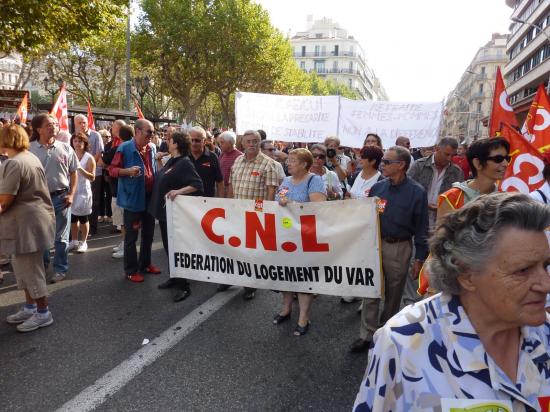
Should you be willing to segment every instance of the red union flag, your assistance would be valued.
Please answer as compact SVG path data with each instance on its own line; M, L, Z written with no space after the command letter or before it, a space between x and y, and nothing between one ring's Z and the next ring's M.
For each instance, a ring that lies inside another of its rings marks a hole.
M87 106L87 116L88 128L92 130L96 130L95 127L95 123L91 107L90 102L88 99Z
M21 124L26 124L27 120L27 115L28 115L27 111L28 99L28 93L26 93L23 98L17 110L17 116L19 119Z
M550 102L545 89L541 83L538 89L537 93L531 105L528 115L522 128L522 132L525 138L537 149L542 152L544 152L550 149Z
M512 157L500 186L500 190L505 191L518 191L527 194L541 187L545 181L542 173L544 168L543 155L516 130L508 124L504 123L501 130L503 138L509 142L510 146L510 154Z
M492 108L489 127L489 137L501 136L501 127L502 123L507 123L512 126L518 126L517 120L512 107L511 107L502 76L500 71L500 67L497 68L495 88L493 97Z
M136 99L134 97L134 103L136 110L138 119L143 119L145 118L139 105Z
M69 131L68 118L67 92L63 84L60 89L58 97L50 113L52 115L57 119L60 130Z

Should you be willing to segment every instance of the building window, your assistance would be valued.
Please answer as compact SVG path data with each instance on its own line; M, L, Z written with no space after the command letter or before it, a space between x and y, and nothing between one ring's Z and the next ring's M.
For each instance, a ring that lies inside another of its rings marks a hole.
M322 56L326 56L326 47L324 44L321 49L321 54Z
M352 79L348 79L348 85L351 89L352 87Z
M300 68L303 70L305 70L305 61L301 61L300 64Z
M334 56L338 56L339 52L339 45L335 45L334 48Z
M322 38L322 33L316 33L315 36L317 38Z
M481 113L482 108L482 104L483 103L479 102L477 104L477 113Z
M483 83L479 84L479 94L481 95L483 92Z
M12 75L11 74L7 75L9 76L9 82L11 85L12 81Z
M305 57L306 55L306 46L302 46L302 57Z
M314 70L318 73L326 73L325 66L325 61L323 60L318 60L314 62Z
M485 72L486 70L485 66L482 66L481 69L481 75L484 76L485 76Z
M1 75L2 81L5 81L5 73L2 73Z
M353 61L350 61L349 63L349 67L350 73L353 69Z
M333 61L333 69L336 73L338 70L338 61Z
M315 56L319 56L320 54L320 47L321 46L317 45L315 47Z

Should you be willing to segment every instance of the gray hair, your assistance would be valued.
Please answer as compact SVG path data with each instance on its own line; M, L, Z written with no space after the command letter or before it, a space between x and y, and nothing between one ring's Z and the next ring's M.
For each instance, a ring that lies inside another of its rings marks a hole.
M126 122L125 121L121 119L118 119L114 121L113 124L114 125L116 124L122 126L126 124Z
M198 126L195 126L187 130L188 133L194 132L198 133L204 140L206 137L206 132L202 127Z
M451 137L443 137L437 144L437 145L439 148L443 148L449 146L454 149L458 149L458 142L455 138Z
M428 264L428 268L430 284L434 289L453 294L459 294L462 290L457 278L466 270L479 271L484 269L493 256L495 246L504 228L515 228L523 230L543 232L550 223L550 208L526 195L519 193L496 193L484 195L469 203L457 211L446 215L436 229L430 241L431 258Z
M221 139L234 145L236 144L236 136L234 132L232 131L225 131L218 135L218 139Z
M77 114L74 118L75 122L78 119L82 119L86 121L87 123L87 116L86 116L83 114Z
M259 139L260 141L261 139L261 135L255 130L246 130L243 134L243 136L249 135L253 135Z
M316 143L318 144L314 144L309 147L310 152L313 152L313 150L317 150L322 152L322 153L326 155L327 149L325 145Z
M407 148L400 146L393 146L388 149L388 151L392 151L396 152L397 156L397 160L405 162L405 166L404 171L406 172L409 168L411 161L411 156L410 152Z

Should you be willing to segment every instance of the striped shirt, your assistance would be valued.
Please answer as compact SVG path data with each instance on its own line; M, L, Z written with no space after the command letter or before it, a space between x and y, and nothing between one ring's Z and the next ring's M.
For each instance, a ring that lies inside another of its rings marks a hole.
M267 190L268 186L272 186L276 189L279 185L279 181L275 161L260 152L253 160L246 160L245 154L239 157L235 161L231 169L230 180L233 190L233 197L236 199L249 199L254 200L267 198Z

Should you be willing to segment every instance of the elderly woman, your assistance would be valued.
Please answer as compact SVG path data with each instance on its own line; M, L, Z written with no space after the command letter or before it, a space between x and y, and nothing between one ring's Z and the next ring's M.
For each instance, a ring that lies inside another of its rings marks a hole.
M326 146L319 144L314 144L309 148L313 157L313 163L310 169L311 172L320 176L325 184L327 197L327 200L338 200L343 198L343 193L339 178L336 172L330 170L326 167L327 155L327 150Z
M0 129L0 153L8 158L0 167L0 252L13 255L12 264L18 287L24 290L26 303L19 311L7 317L7 323L18 324L17 328L18 332L27 332L51 325L53 321L52 313L48 310L46 276L43 259L43 252L53 246L55 234L55 218L43 168L39 160L28 151L29 139L24 129L17 125L11 125Z
M288 162L288 170L291 176L285 177L277 191L275 198L283 207L292 202L302 203L305 202L317 202L326 200L326 192L325 185L320 177L310 172L310 169L314 161L312 154L306 149L300 148L289 151ZM298 322L293 335L300 336L304 335L308 332L309 326L309 312L312 301L314 297L312 294L298 293L298 299L300 311ZM279 324L289 319L292 311L293 296L293 292L282 292L283 296L283 308L273 319L273 324Z
M431 240L432 259L430 265L431 282L441 293L405 308L377 331L366 374L355 403L355 411L425 411L440 410L442 401L447 399L478 399L508 401L515 412L539 410L538 397L550 395L550 339L549 318L545 310L546 297L550 290L550 278L547 268L550 263L550 250L543 230L550 224L550 208L520 193L494 193L479 197L454 213L448 214L440 223Z
M187 133L181 132L174 132L171 137L167 140L168 150L171 156L164 166L160 170L155 177L155 181L149 208L149 213L156 218L159 222L163 246L166 254L168 254L167 220L166 213L166 199L173 201L177 195L194 195L201 194L203 190L203 185L202 181L189 157L191 142ZM189 285L186 279L182 278L170 278L158 286L161 290L175 287L177 290L172 299L176 302L182 301L191 295L191 291Z

